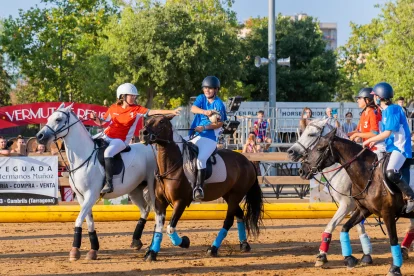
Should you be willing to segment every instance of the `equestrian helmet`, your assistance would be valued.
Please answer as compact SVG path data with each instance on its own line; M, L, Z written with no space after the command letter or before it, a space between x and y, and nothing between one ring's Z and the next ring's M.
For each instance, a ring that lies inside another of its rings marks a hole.
M207 76L202 82L202 88L205 87L220 88L220 82L218 78L214 76Z
M373 94L370 93L373 91L373 88L369 87L365 87L367 88L363 88L359 91L357 96L355 96L356 100L358 98L368 98L369 100L373 100Z
M121 95L126 95L126 94L138 96L139 95L138 92L137 88L132 84L130 83L123 83L125 84L121 84L117 89L117 99L120 99Z
M394 94L393 88L392 87L389 83L385 82L380 82L373 87L373 92L372 90L371 94L376 95L383 99L389 99L393 98Z

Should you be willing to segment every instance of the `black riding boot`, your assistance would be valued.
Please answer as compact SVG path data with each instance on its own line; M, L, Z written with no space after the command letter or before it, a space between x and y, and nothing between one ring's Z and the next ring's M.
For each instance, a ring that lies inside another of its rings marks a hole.
M203 186L206 174L206 169L199 169L197 175L197 181L196 186L194 190L194 194L193 196L195 201L202 201L200 200L204 199L204 195Z
M106 183L102 190L101 191L102 194L108 193L112 193L113 191L113 172L114 162L114 158L105 158L105 165L106 179Z
M401 191L403 193L408 197L407 205L406 209L406 213L411 213L414 209L414 192L412 189L402 176L402 175L400 171L397 172L393 170L387 170L387 177L393 182L394 182Z

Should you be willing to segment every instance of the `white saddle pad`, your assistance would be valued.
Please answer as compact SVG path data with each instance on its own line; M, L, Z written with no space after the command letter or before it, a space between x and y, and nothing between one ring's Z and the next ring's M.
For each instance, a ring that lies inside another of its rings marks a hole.
M216 160L216 164L214 165L212 165L212 173L211 177L205 180L205 183L214 183L223 182L226 180L227 176L226 166L224 162L224 161L219 154L216 154L215 156Z

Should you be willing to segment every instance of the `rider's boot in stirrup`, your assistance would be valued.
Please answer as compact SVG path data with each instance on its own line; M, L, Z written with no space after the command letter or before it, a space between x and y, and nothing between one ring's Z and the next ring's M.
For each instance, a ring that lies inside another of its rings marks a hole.
M114 158L105 158L105 167L106 177L106 181L105 185L101 191L102 194L108 193L112 193L113 191L113 172L114 162Z
M197 175L197 181L196 186L194 190L193 196L195 201L201 201L203 198L204 200L204 195L203 186L206 174L206 169L199 169Z
M401 191L403 193L408 197L406 211L406 213L411 213L414 209L414 192L409 185L402 176L401 171L387 170L387 177L393 182L394 182Z

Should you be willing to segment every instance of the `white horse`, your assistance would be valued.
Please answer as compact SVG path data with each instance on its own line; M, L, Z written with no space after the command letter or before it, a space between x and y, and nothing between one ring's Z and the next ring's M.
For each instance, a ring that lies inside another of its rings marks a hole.
M314 266L322 266L328 262L327 255L333 231L340 222L351 212L357 207L355 201L350 195L352 184L351 180L345 170L337 170L323 174L329 181L328 188L332 197L340 205L334 216L329 223L322 234L322 240L316 262ZM313 148L321 136L323 136L330 132L334 127L328 124L328 120L315 120L310 123L298 140L293 146L289 148L287 152L291 160L297 161L306 156L307 152ZM361 264L371 264L372 260L371 256L372 248L369 237L365 232L365 228L363 223L356 225L357 230L359 234L364 255L361 260ZM408 230L405 238L402 244L402 251L404 259L409 259L408 250L414 238L414 219L410 219L411 224ZM338 128L337 135L343 138L347 138L345 134ZM323 171L330 171L341 166L336 164Z
M52 140L63 139L65 144L67 158L70 169L70 186L76 194L81 210L75 222L74 239L70 255L70 261L79 260L82 232L82 224L86 218L91 245L91 249L87 254L86 259L93 260L97 259L97 252L99 248L98 238L96 234L92 212L92 207L100 197L100 192L104 182L105 172L97 157L98 151L94 142L86 128L72 111L72 105L67 107L63 104L48 118L48 122L36 135L38 142L45 144ZM132 202L139 207L141 216L134 232L131 247L139 250L143 245L140 240L151 206L144 197L144 189L147 189L152 203L155 199L154 186L155 177L154 173L157 165L151 148L141 144L132 144L129 152L121 153L124 164L123 172L113 178L114 189L113 193L105 194L102 198L111 199L128 193Z

